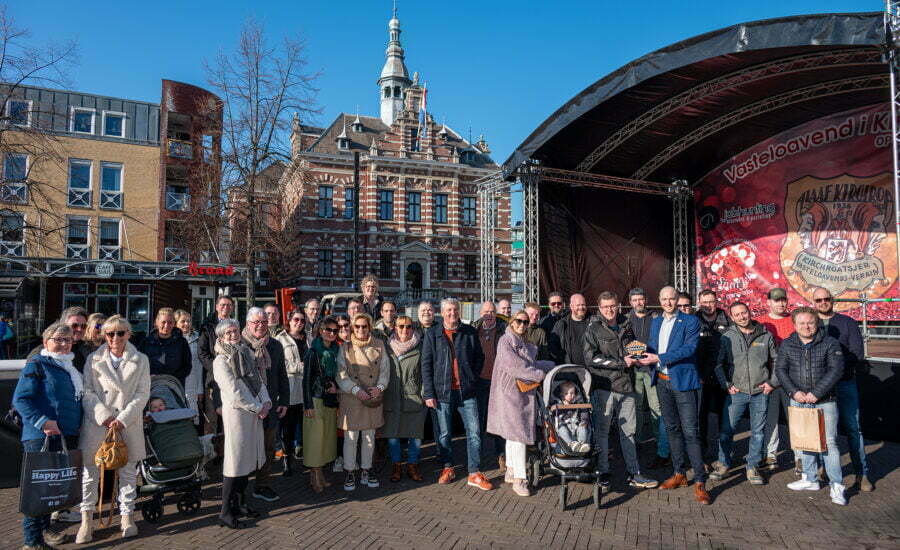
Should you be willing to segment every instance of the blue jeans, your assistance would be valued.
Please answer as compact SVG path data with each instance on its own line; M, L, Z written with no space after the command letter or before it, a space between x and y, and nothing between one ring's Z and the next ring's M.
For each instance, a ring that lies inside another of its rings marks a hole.
M763 458L763 448L765 441L765 429L767 409L769 396L761 392L754 395L739 392L733 395L726 395L721 422L719 438L719 461L729 467L732 463L732 450L735 427L745 412L749 410L751 433L749 444L749 450L746 460L747 468L756 468Z
M706 479L705 465L703 461L699 432L699 415L701 395L701 389L680 391L673 388L669 381L658 379L657 390L664 422L666 427L674 472L682 475L686 473L685 462L686 454L694 471L694 481L703 483Z
M487 433L486 428L491 384L491 380L480 379L476 381L476 397L478 406L480 429L483 436L482 446L486 448L488 447L493 440L494 456L500 456L505 454L505 440L497 435Z
M439 401L437 408L437 418L440 432L438 441L439 455L444 467L450 467L454 466L452 446L452 416L454 411L458 410L463 421L466 434L467 458L468 474L480 472L481 435L477 399L473 397L466 399L462 399L460 390L451 390L450 402Z
M850 453L855 475L868 476L868 469L863 438L860 430L859 413L859 397L856 379L837 382L835 387L840 424L847 435Z
M402 462L402 441L408 442L407 447L407 460L409 464L418 464L420 453L421 440L417 438L409 438L405 439L395 438L388 438L388 450L392 462L397 464Z
M791 406L813 408L818 408L824 410L824 417L826 441L827 448L826 453L817 453L805 451L799 451L805 478L809 480L815 480L817 475L818 459L821 455L824 460L825 469L831 483L842 483L843 477L840 458L841 454L837 444L838 407L835 400L813 404L799 403L791 399Z
M50 514L42 516L24 516L23 523L24 545L36 546L44 543L43 532L50 526L51 520ZM22 441L23 452L40 452L44 443L44 439L33 439L31 440ZM61 442L58 436L54 436L50 438L49 451L58 451L62 450ZM78 444L78 436L66 436L66 442L69 449L72 450L76 449Z

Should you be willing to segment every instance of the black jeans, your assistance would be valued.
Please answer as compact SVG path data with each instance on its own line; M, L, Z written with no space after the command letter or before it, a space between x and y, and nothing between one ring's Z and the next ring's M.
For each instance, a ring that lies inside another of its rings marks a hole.
M490 449L489 441L493 441L493 456L498 457L505 454L505 439L495 435L487 433L486 429L490 391L491 391L491 380L482 379L478 379L476 383L476 396L478 404L479 416L479 421L482 434L482 450Z
M280 421L281 435L284 453L288 455L292 454L294 449L296 434L298 426L302 427L302 423L304 404L298 404L289 406L285 415ZM296 444L302 444L302 434L301 438L296 441Z
M710 424L709 415L714 413L721 420L723 410L724 406L726 393L717 381L710 379L706 379L702 385L700 406L699 413L699 433L701 449L705 457L706 456L709 444L709 428Z
M695 482L705 482L706 474L700 442L698 417L700 408L701 390L679 391L673 388L669 381L658 378L657 391L663 418L665 423L674 470L676 474L685 474L685 450L693 468Z

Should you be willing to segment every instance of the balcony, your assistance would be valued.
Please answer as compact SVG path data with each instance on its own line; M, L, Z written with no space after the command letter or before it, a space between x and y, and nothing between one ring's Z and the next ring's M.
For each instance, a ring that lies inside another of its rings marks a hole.
M188 250L184 248L170 247L165 247L164 254L164 261L169 262L188 262Z
M25 257L25 246L24 242L4 241L0 241L0 256Z
M167 191L166 196L166 209L172 211L190 211L190 193L183 193Z
M90 253L90 249L88 245L84 244L66 244L66 257L70 259L76 259L85 260L89 259Z
M191 142L173 139L169 138L167 142L168 143L167 147L168 156L182 159L191 160L193 157L193 147Z
M0 202L20 204L27 204L27 186L25 182L11 182L0 184Z
M101 245L99 248L99 259L104 260L120 260L121 252L121 247L117 246L108 246Z
M121 210L123 201L123 193L120 191L100 191L100 209L110 209Z
M70 187L68 194L68 206L85 207L90 208L92 200L91 199L91 189L71 189Z

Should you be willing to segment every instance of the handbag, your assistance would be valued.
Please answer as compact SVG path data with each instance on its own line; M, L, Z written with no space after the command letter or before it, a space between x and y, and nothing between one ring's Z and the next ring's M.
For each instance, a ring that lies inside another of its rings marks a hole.
M804 451L822 453L827 451L827 446L825 433L824 412L821 408L789 406L788 411L788 420L791 448L797 451Z
M95 454L95 463L99 468L100 474L99 525L102 529L111 525L114 505L110 504L107 520L104 525L103 516L104 475L106 470L115 470L112 495L117 493L118 479L118 469L126 465L128 461L127 447L117 430L109 428L103 441Z
M50 436L46 436L41 450L37 452L25 452L20 480L20 495L19 510L23 515L35 517L44 516L56 511L69 508L81 502L82 498L82 478L83 466L81 450L76 449L68 450L64 436L59 436L62 441L62 451L48 451Z

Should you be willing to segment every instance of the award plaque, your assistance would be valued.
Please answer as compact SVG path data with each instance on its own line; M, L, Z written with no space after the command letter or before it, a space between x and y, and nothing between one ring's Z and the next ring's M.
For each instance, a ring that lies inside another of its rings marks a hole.
M624 348L629 355L632 359L642 359L647 356L643 353L647 350L647 345L639 341L635 340L628 344Z

